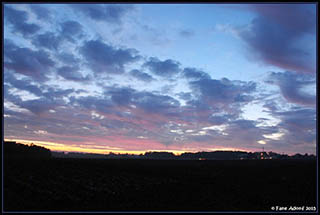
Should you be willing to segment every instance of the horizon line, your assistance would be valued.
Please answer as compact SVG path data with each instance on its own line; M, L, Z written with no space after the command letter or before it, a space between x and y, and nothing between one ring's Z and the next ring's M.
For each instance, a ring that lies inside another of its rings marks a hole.
M10 142L10 141L26 145L34 144L35 145L44 147L48 149L53 152L62 153L73 153L88 154L92 154L107 155L112 153L118 155L123 155L127 154L132 155L144 155L148 152L165 152L172 153L176 156L179 156L184 153L190 153L211 152L224 151L229 152L227 151L234 152L240 152L253 153L262 152L262 151L245 150L241 149L231 148L225 148L209 150L195 151L197 150L167 150L163 149L147 150L111 150L95 149L76 147L69 147L71 146L63 147L59 146L59 147L56 145L62 145L60 144L44 141L36 141L17 139L12 139L6 138L2 140L5 142ZM296 154L302 154L298 152L285 154L287 153L281 152L281 153L270 150L268 151L264 151L264 149L263 148L263 152L272 152L279 154L283 154L287 155L292 156ZM312 153L312 154L307 153L308 155L312 155L317 156L317 155ZM69 148L69 150L64 150L61 148ZM74 149L77 148L78 150ZM105 152L100 152L103 151Z

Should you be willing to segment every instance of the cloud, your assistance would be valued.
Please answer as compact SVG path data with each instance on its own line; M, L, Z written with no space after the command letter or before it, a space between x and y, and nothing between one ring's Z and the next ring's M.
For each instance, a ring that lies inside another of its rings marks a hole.
M289 72L287 71L283 73L277 72L279 73L273 72L271 73L266 81L266 83L273 84L279 86L282 95L288 102L302 105L307 106L315 106L316 101L316 97L315 95L311 95L302 91L303 87L316 84L315 79L315 78L309 75L298 74L294 72Z
M41 20L47 21L50 20L52 14L51 14L50 10L49 10L45 7L35 4L31 4L30 6L30 10L31 9L33 13L35 13L38 19Z
M130 88L116 88L112 87L105 93L107 93L111 95L111 99L115 104L120 105L129 105L132 101L131 102L134 92L135 94L135 90L134 90Z
M71 42L75 42L75 38L79 38L78 39L85 37L84 36L83 28L81 24L75 21L66 21L60 24L61 30L61 37L65 38L66 39Z
M37 51L27 48L20 48L18 47L8 40L5 40L4 51L5 58L4 65L5 68L30 77L37 81L44 81L48 80L47 75L54 66L55 64L53 60L50 57L48 53L42 50Z
M38 115L51 109L55 109L57 106L62 105L65 103L60 100L61 101L55 101L44 98L40 98L40 99L29 100L22 102L19 106L23 108L27 109L33 113Z
M179 35L186 38L189 38L195 35L195 32L192 30L181 30L180 32L179 30Z
M132 76L139 80L146 82L150 82L154 80L155 80L152 76L147 73L142 72L139 70L135 69L133 70L132 70L128 73Z
M23 80L25 79L20 80L16 79L13 74L12 74L9 72L5 72L4 75L4 82L11 85L13 87L18 89L27 91L37 96L41 96L42 94L42 90L37 86L33 84L32 84L30 80ZM9 86L6 88L9 89Z
M35 33L40 30L40 27L39 26L35 24L31 24L27 23L28 17L28 16L27 12L19 10L17 10L7 6L4 6L4 16L5 20L9 22L12 26L13 28L13 32L19 32L24 36L29 36Z
M185 68L184 67L183 72L182 74L185 78L193 80L204 79L209 79L211 78L210 75L202 71L195 68L191 68L187 67L189 68Z
M70 105L77 107L78 106L85 109L90 110L95 110L99 111L103 113L110 113L112 112L111 109L114 106L111 100L105 97L91 96L84 96L76 98L73 96L71 96L70 99Z
M105 96L111 96L111 101L116 105L129 107L129 105L133 106L136 108L148 113L153 113L162 114L166 115L178 110L180 103L175 99L169 96L143 91L138 91L134 89L127 87L119 87L114 86L110 87L105 87Z
M85 59L92 70L96 73L120 74L124 72L124 65L130 63L134 62L140 59L140 57L135 49L117 49L111 46L106 44L99 40L91 40L84 43L84 44L80 49L80 53Z
M272 112L273 115L282 119L278 126L280 129L284 131L284 135L282 139L283 143L290 146L297 145L304 145L306 146L312 144L316 145L316 110L308 108L293 108L287 111L282 111ZM275 144L277 143L272 143Z
M79 57L78 59L74 54L72 54L65 52L59 52L61 53L57 53L56 56L60 61L61 62L62 62L69 65L78 64L80 61Z
M224 78L220 80L212 79L202 79L195 81L190 81L189 84L195 95L195 97L201 100L200 104L204 105L206 104L213 107L223 107L227 109L227 106L240 102L248 102L253 99L248 95L256 90L256 83L252 82L235 81L231 81L226 78Z
M90 79L88 75L84 77L79 71L79 68L76 66L64 66L57 69L57 73L65 79L68 80L80 82L87 81L91 80Z
M75 91L72 89L65 89L67 90L52 88L54 87L46 87L46 91L43 91L42 95L39 99L35 99L24 101L19 104L16 104L23 108L27 109L33 113L38 115L44 112L47 112L52 109L53 110L60 106L66 105L67 103L63 98L63 97L67 97L72 93Z
M316 20L316 13L315 5L301 4L254 4L249 8L258 15L257 16L248 28L239 33L240 37L245 41L252 52L252 56L259 56L260 60L270 65L276 66L283 69L304 73L315 73L316 68L315 65L315 54L305 45L310 43L310 39L306 40L306 36L310 36L315 38Z
M57 36L52 32L45 32L47 33L40 34L35 36L33 40L32 39L32 44L36 46L36 47L45 48L49 50L52 50L57 51L62 41L62 38L58 36Z
M144 66L142 67L147 67L150 71L156 75L163 77L170 78L176 75L180 72L180 63L176 61L169 59L168 59L164 61L160 61L158 58L152 57L142 65Z
M102 21L115 24L121 24L122 19L127 13L133 9L133 5L125 5L105 4L72 4L71 6L74 10L82 12L85 15L96 21Z
M139 92L134 95L134 102L133 104L147 112L168 114L176 112L180 105L179 101L169 96L159 95L153 93L147 92Z

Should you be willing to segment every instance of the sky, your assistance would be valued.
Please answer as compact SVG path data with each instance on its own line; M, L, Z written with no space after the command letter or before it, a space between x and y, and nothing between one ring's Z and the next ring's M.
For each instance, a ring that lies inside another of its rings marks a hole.
M146 151L165 151L177 153L222 150L267 151L290 154L300 153L316 154L316 82L317 64L316 60L317 4L294 4L4 4L3 37L3 111L4 139L28 143L33 142L55 151L66 151L104 153L142 153Z

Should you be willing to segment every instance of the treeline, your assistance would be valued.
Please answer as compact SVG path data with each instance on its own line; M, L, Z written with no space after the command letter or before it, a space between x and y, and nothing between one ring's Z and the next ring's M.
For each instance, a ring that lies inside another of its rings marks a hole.
M18 143L11 141L4 141L3 147L3 151L4 159L47 159L51 158L51 151L48 149L44 147L38 146L33 144L27 145Z
M297 154L291 156L284 154L280 154L273 152L255 152L233 151L223 151L201 152L197 152L193 153L189 152L182 153L181 155L175 155L170 152L163 152L151 151L144 154L137 155L127 154L117 154L111 153L106 155L106 158L113 159L124 159L128 158L137 159L159 159L172 160L170 159L179 160L257 160L280 159L313 159L317 158L313 155L303 154L305 155Z

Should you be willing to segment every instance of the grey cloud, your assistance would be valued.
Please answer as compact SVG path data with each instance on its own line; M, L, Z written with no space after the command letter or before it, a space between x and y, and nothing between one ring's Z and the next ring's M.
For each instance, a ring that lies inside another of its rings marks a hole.
M111 100L118 105L126 105L130 104L134 93L136 91L130 88L113 88L115 89L110 89L108 92L108 94L111 94Z
M71 42L75 42L75 38L82 38L84 37L83 26L79 23L75 21L68 21L61 23L61 37L65 38Z
M192 30L181 30L179 33L180 36L187 38L191 37L195 35L195 32Z
M204 79L209 79L211 78L210 75L202 71L195 68L184 68L183 73L182 73L185 78L193 80Z
M6 59L4 63L4 67L12 70L18 73L31 77L37 81L43 81L47 80L47 75L54 66L54 61L50 57L48 53L42 50L34 51L28 48L20 48L10 43L9 43L7 47L5 43L4 55Z
M278 126L283 129L288 130L283 139L283 142L288 145L310 144L314 144L316 140L316 110L307 108L295 108L297 109L292 109L288 111L272 112L273 115L282 119Z
M176 94L180 99L185 100L191 100L192 98L192 94L191 93L179 92L181 93Z
M19 32L24 36L29 36L35 33L40 30L40 27L39 26L35 24L31 24L27 23L28 17L28 16L27 12L19 10L13 9L13 8L8 6L4 6L4 14L5 20L6 20L11 24L13 28L13 32Z
M75 4L71 5L71 7L76 10L81 12L92 19L98 21L102 21L117 24L121 24L122 19L129 11L133 9L133 5L126 5L106 4Z
M56 56L60 61L66 64L72 65L77 64L80 62L80 59L75 57L75 55L65 52L60 52L62 53L58 53Z
M130 63L134 62L140 59L140 57L135 49L117 49L98 40L92 40L87 42L80 48L80 52L87 62L91 68L95 73L107 73L120 74L124 72L124 65Z
M154 80L154 78L150 75L147 73L141 72L140 70L134 69L135 70L131 70L129 74L139 80L146 82L150 82Z
M62 38L58 36L57 36L52 32L45 32L47 33L36 35L32 41L32 42L35 46L50 49L48 50L53 50L57 51L62 41Z
M114 106L111 100L107 98L103 97L85 96L84 96L77 98L76 98L72 96L70 98L70 104L75 105L77 105L83 108L92 110L96 110L100 111L104 113L112 113L111 108L115 107Z
M52 87L47 87L46 92L43 93L43 95L46 99L53 100L59 100L63 97L68 96L70 96L68 95L74 92L74 89L59 89Z
M167 115L173 114L173 111L177 111L180 106L180 102L171 97L153 93L149 92L141 91L140 92L130 88L126 87L121 88L115 87L111 88L106 88L105 95L110 95L113 102L117 105L123 106L134 105L138 108L150 113L157 113Z
M51 14L50 10L49 10L46 8L42 6L35 4L31 4L30 7L33 13L35 13L38 19L40 20L44 20L46 21L50 19L51 18Z
M282 96L288 101L292 103L308 106L314 106L316 102L316 96L311 95L304 92L301 89L306 86L310 85L314 85L316 84L315 79L314 77L309 75L299 74L292 72L287 72L289 71L282 73L280 73L272 72L266 81L266 83L273 84L279 86Z
M148 61L143 64L143 66L148 68L151 72L159 76L170 78L175 75L177 75L180 71L180 63L176 61L170 59L164 60L166 61L161 61L157 58L153 57L150 57Z
M210 79L202 79L195 81L188 82L192 90L205 102L214 106L217 104L227 105L231 104L235 102L249 102L252 98L244 95L254 92L256 89L256 84L253 82L241 82L231 81L225 78L224 78L220 80Z
M134 95L134 104L138 107L143 109L144 111L149 112L153 112L157 113L158 112L167 113L167 114L173 111L173 110L177 111L180 105L179 101L178 101L171 97L170 96L158 95L148 92L139 92Z
M224 115L222 116L211 116L208 118L208 122L214 125L221 125L226 123L230 120L234 118L233 117L232 115Z
M60 89L57 89L50 87L43 92L41 97L39 99L35 99L24 101L20 101L19 103L15 103L19 106L28 110L37 115L41 114L41 113L49 111L51 109L55 109L59 106L67 105L66 104L66 103L62 98L66 96L70 96L68 95L75 91L72 89L68 89L64 90Z
M68 80L80 82L87 81L91 80L90 79L88 75L84 77L79 71L79 68L76 66L62 66L64 67L60 67L57 71L57 73L65 79Z
M315 73L315 53L311 53L304 45L299 45L297 41L307 35L314 35L316 27L316 10L315 5L301 4L275 4L271 5L267 4L257 4L251 6L251 9L259 15L253 20L249 29L240 32L240 36L248 45L255 56L259 56L262 61L268 64L273 65L288 70L304 73Z
M13 74L12 74L8 71L7 70L4 74L4 82L11 85L15 88L22 90L25 90L37 96L41 96L42 94L42 90L37 86L33 84L32 84L30 80L23 80L25 79L20 80L16 79ZM9 87L8 84L7 87Z
M33 113L38 115L51 109L55 109L57 106L65 104L61 101L55 101L48 99L44 98L40 98L40 99L29 100L22 102L19 106L23 108L27 109Z

